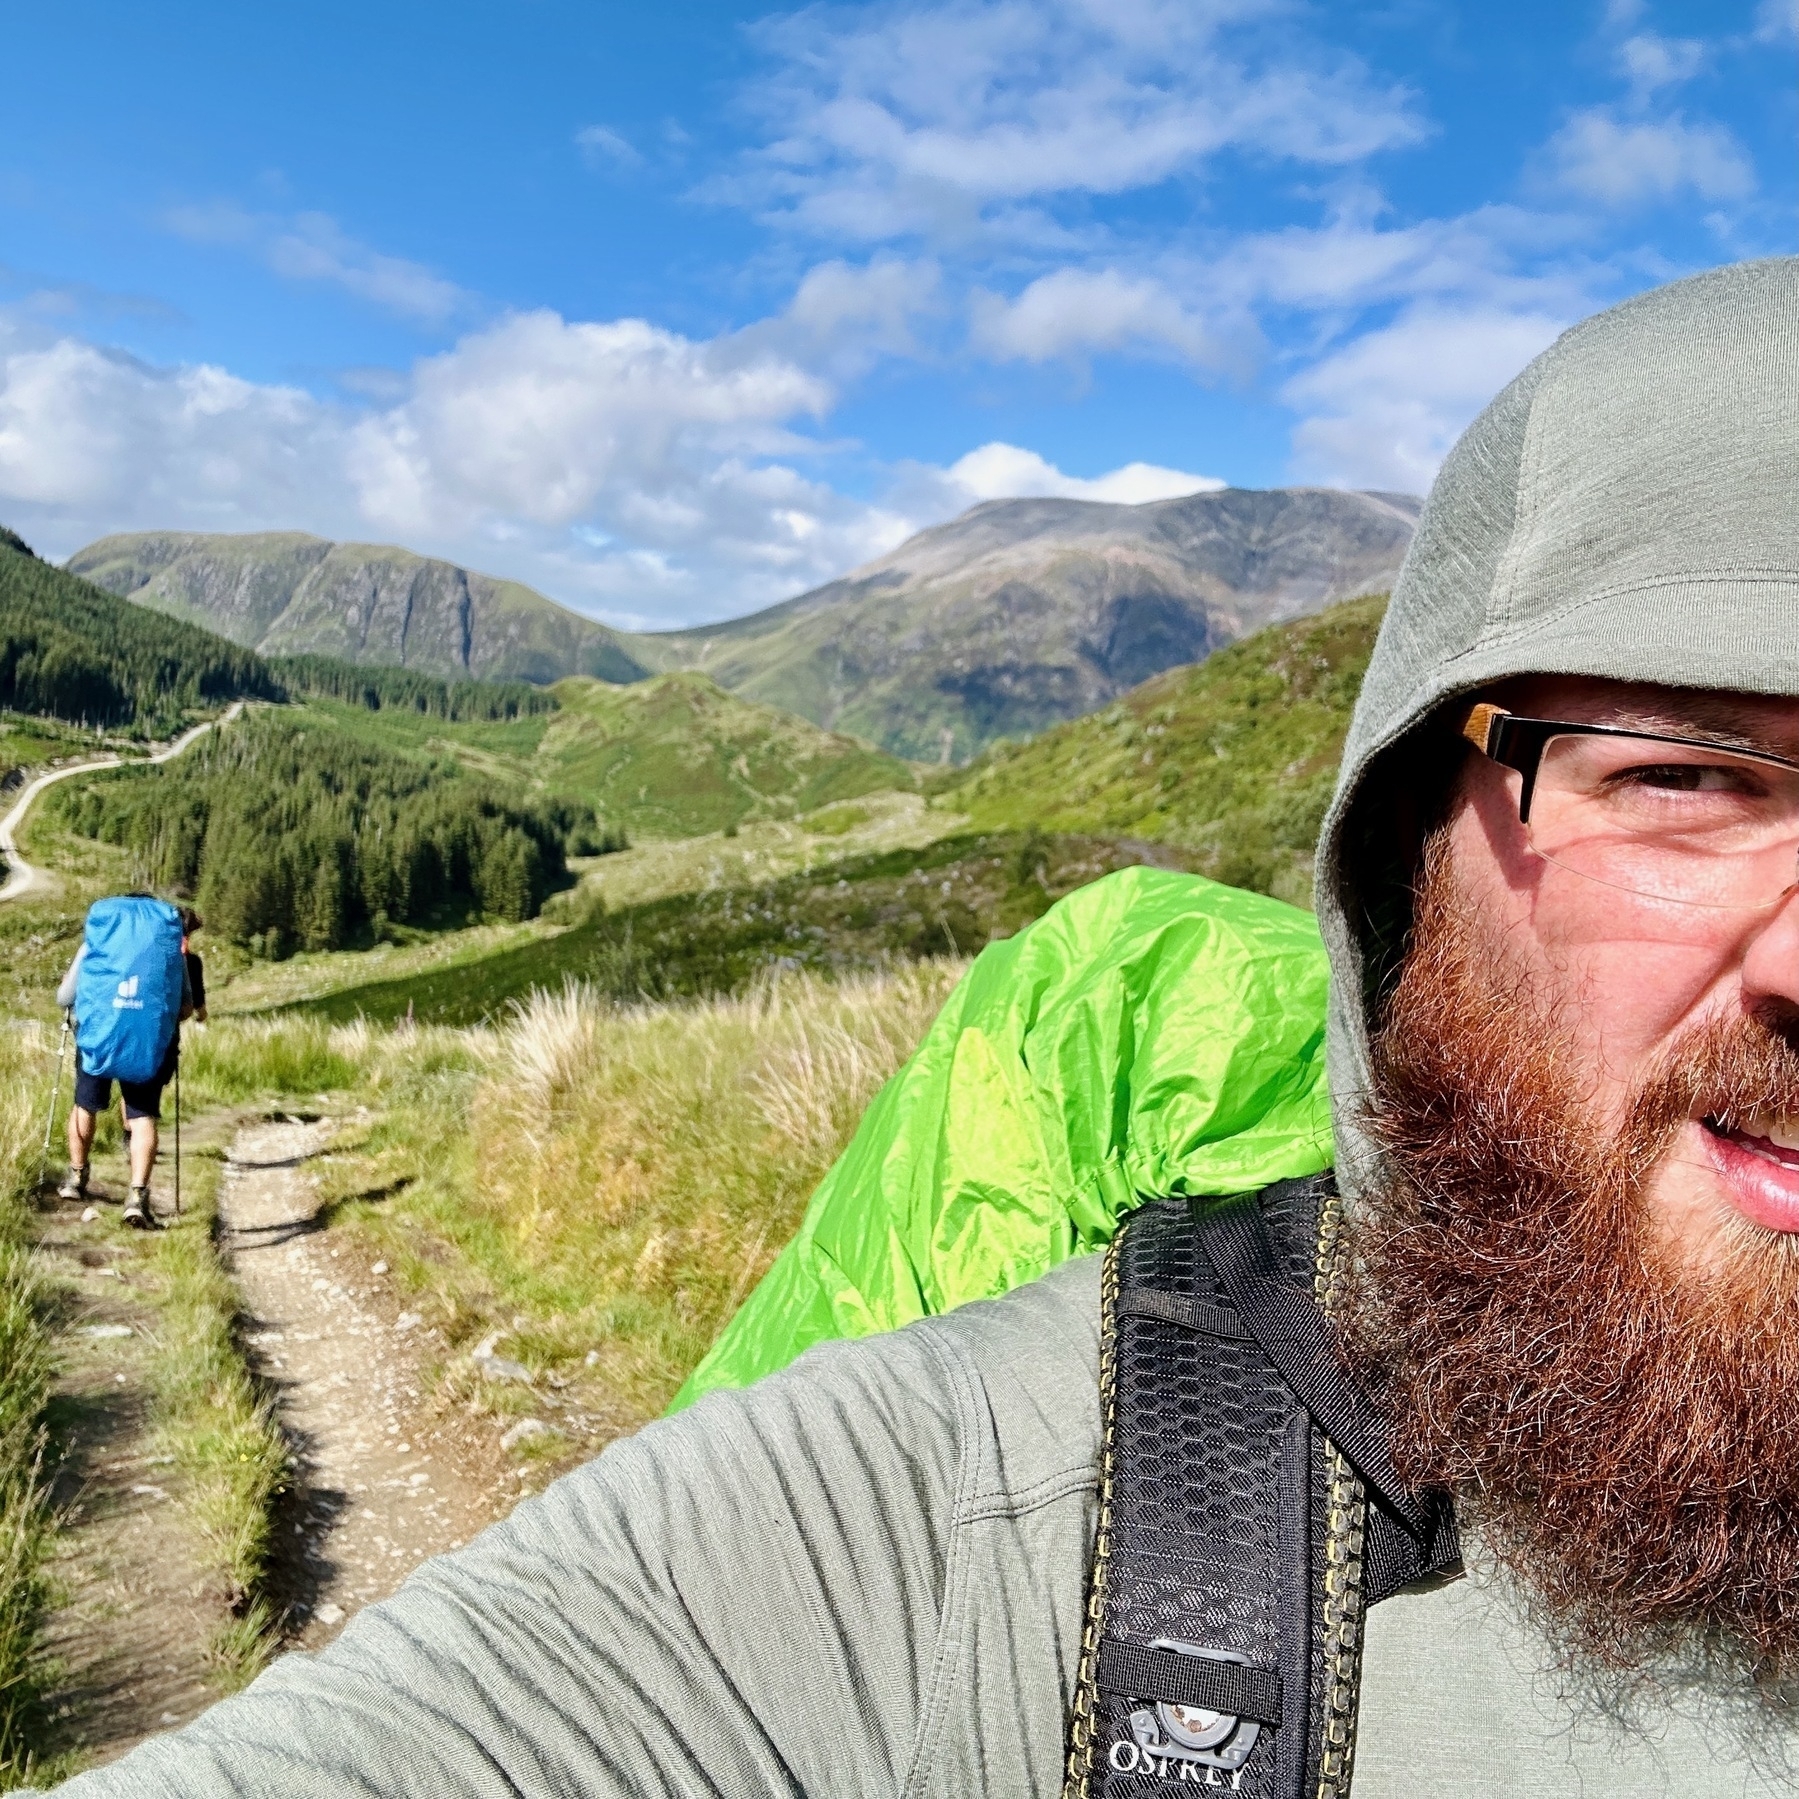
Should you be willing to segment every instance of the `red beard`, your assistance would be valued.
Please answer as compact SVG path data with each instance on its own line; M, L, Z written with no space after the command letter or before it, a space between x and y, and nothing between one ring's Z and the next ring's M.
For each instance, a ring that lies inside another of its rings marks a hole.
M1345 1318L1353 1352L1395 1417L1397 1459L1410 1480L1451 1487L1493 1556L1516 1577L1571 1660L1612 1669L1637 1667L1677 1646L1769 1681L1799 1673L1799 1242L1744 1225L1731 1238L1722 1270L1702 1278L1673 1261L1644 1210L1642 1188L1681 1124L1696 1115L1731 1121L1757 1109L1799 1117L1799 1027L1739 1017L1693 1033L1636 1095L1624 1128L1603 1134L1586 1115L1565 1032L1525 991L1455 903L1444 855L1431 855L1418 908L1415 943L1374 1043L1373 1133L1386 1149L1387 1184L1365 1202L1354 1236L1358 1273Z

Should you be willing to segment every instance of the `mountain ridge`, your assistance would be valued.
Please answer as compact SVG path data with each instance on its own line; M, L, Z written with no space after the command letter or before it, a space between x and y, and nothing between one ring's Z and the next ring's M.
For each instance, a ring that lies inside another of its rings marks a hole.
M961 760L998 738L1026 736L1101 708L1152 675L1195 662L1252 631L1367 593L1391 589L1423 503L1410 495L1318 488L1226 489L1136 505L1040 498L986 502L830 583L743 619L634 639L634 653L660 666L701 668L729 689L871 739L914 760Z
M575 614L525 587L387 546L340 544L294 532L218 538L194 533L135 533L101 539L70 558L69 569L134 600L272 653L312 652L454 676L520 677L547 683L572 672L623 684L678 670L705 673L726 690L914 760L962 762L997 739L1025 736L1098 709L1161 670L1192 663L1259 628L1392 585L1423 503L1409 495L1319 488L1229 489L1134 505L1047 497L986 501L836 579L745 617L666 632L626 634Z
M232 534L141 532L107 536L74 553L65 568L140 605L207 628L261 654L326 654L352 661L403 666L447 678L529 679L544 684L574 673L627 682L653 672L629 654L623 634L559 605L527 586L394 546L338 542L299 532Z

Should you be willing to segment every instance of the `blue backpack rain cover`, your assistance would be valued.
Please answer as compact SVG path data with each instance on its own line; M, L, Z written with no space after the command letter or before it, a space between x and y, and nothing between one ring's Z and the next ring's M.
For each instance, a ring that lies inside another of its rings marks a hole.
M136 1083L154 1079L177 1029L183 990L182 932L179 914L171 904L145 896L125 896L98 900L87 911L84 953L78 972L75 999L75 1032L82 1066L92 1075Z

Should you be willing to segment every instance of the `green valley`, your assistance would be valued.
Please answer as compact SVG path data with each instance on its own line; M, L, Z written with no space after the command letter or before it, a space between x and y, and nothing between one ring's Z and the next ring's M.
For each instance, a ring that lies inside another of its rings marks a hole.
M1023 742L997 744L968 767L934 779L933 799L986 830L1036 826L1051 832L1120 833L1165 843L1193 854L1197 868L1221 880L1310 905L1312 849L1330 796L1350 716L1385 608L1385 597L1376 595L1262 631L1196 664L1153 677L1103 710Z

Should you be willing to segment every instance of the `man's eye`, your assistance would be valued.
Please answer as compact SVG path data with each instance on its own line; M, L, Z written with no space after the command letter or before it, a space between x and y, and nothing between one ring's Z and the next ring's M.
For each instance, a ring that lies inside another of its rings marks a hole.
M1619 771L1609 781L1610 786L1665 792L1750 794L1759 791L1759 785L1749 771L1737 767L1681 763L1636 766Z

